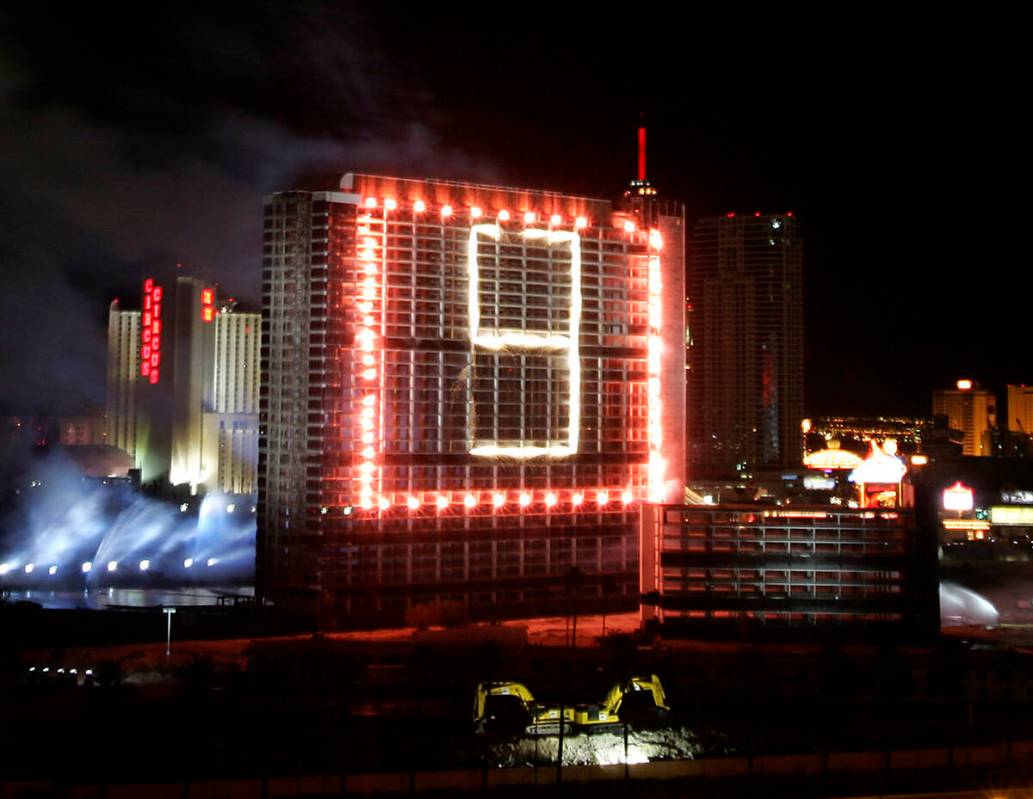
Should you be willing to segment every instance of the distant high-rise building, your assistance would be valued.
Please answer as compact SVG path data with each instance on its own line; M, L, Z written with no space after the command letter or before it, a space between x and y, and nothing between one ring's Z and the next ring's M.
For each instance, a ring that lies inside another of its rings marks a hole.
M948 419L949 427L959 430L964 434L962 454L976 456L990 456L992 452L991 432L996 424L996 399L994 394L988 390L979 388L971 379L958 380L955 389L940 389L933 392L933 415L945 415Z
M256 489L257 458L260 315L237 312L233 301L219 302L214 285L193 277L178 275L167 280L152 277L145 280L141 311L123 311L113 302L109 314L107 442L129 453L144 482L167 479L168 483L231 493L253 493Z
M171 375L172 401L172 431L169 482L175 485L187 484L194 486L206 483L208 475L204 465L203 429L206 400L210 399L215 367L215 287L197 278L178 276L175 283L172 351L173 371ZM210 316L205 314L205 307L212 311Z
M1007 422L1006 427L1010 430L1029 435L1033 434L1033 386L1017 385L1008 384L1007 389Z
M749 473L756 469L798 466L802 456L803 384L803 243L799 223L793 214L757 214L745 216L731 215L702 219L696 224L687 273L688 293L688 384L687 423L690 478L727 477Z
M221 306L215 321L214 372L205 406L203 465L206 485L217 486L223 493L248 494L257 492L258 432L261 314L236 312L231 300Z
M121 310L119 300L115 299L109 307L108 331L106 395L106 443L122 450L135 460L137 415L136 397L140 373L141 311Z
M643 500L680 501L683 486L684 352L683 228L680 221L659 216L653 229L609 202L534 190L351 174L308 190L276 193L265 200L265 235L257 592L268 601L331 598L340 614L400 612L411 602L457 598L492 614L559 611L567 607L572 573L582 597L637 596L638 506Z

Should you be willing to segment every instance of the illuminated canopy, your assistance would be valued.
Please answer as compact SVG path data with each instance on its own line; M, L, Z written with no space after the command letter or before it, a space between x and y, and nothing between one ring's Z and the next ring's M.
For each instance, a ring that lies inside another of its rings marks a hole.
M863 458L849 451L840 449L825 449L807 454L804 458L804 464L810 468L817 469L829 469L833 470L844 469L855 469L863 463Z

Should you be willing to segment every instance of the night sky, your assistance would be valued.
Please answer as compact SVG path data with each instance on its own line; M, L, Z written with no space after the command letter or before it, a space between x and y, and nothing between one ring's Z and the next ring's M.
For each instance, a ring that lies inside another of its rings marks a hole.
M712 14L685 4L678 15L632 3L622 14L589 4L567 14L543 5L265 3L153 4L33 11L7 5L0 12L0 148L2 172L0 243L0 409L68 411L103 402L106 305L116 295L135 305L143 275L181 262L257 307L259 299L261 199L305 172L371 171L532 186L606 197L617 196L634 170L634 129L643 110L650 128L650 177L663 194L685 199L691 217L735 211L796 212L806 234L807 411L811 413L929 413L930 390L964 373L990 386L1033 381L1030 341L1030 144L1028 66L1018 21L861 7L798 13L779 3Z

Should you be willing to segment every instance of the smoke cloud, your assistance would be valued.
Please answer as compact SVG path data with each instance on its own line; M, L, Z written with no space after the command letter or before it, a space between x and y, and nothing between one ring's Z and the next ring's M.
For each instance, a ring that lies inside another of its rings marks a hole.
M317 4L301 8L249 5L247 13L160 6L128 42L99 16L65 19L63 26L26 9L0 11L0 145L4 155L0 258L8 284L0 295L5 330L0 336L0 409L69 412L103 402L106 311L111 298L121 295L132 308L143 276L178 264L219 282L227 292L256 308L260 298L262 196L289 187L301 174L361 170L493 180L495 171L442 144L433 130L433 101L406 66L388 62L356 10Z

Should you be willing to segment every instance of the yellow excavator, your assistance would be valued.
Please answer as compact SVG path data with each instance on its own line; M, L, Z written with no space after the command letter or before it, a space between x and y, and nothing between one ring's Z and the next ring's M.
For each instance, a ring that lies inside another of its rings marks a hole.
M473 718L475 729L479 734L520 734L532 736L550 736L559 734L562 726L563 733L612 731L621 728L625 723L640 725L663 718L670 710L659 678L655 674L648 677L633 677L612 687L602 703L562 705L539 703L527 687L517 682L480 682L476 690Z

